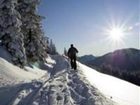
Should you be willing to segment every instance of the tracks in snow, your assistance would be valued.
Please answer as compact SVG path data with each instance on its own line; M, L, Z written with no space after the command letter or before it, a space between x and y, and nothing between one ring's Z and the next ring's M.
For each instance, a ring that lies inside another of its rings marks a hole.
M83 73L72 71L74 70L67 70L69 71L64 70L58 74L44 81L45 82L34 81L30 84L24 86L21 90L17 95L13 101L10 105L112 105L114 104L102 95L98 91L97 89L89 85L89 84L85 79L85 78L81 76L82 74Z
M77 72L68 68L69 66L67 59L64 58L60 56L56 58L56 65L54 65L54 67L51 74L52 74L50 78L47 78L47 76L44 76L41 80L37 81L34 81L30 83L22 85L20 90L12 100L14 100L8 105L115 105L112 101L104 97L97 89L90 85L91 84L87 81L86 80L81 71L79 69Z

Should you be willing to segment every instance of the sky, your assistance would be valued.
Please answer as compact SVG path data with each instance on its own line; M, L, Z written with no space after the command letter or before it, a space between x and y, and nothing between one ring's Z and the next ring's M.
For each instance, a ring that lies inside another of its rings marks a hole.
M140 1L138 0L42 0L39 6L38 10L39 14L45 17L45 18L42 22L43 30L46 36L53 40L59 53L62 54L64 50L64 46L67 50L70 46L70 44L74 44L74 45L79 51L79 56L90 54L92 54L96 56L100 56L117 49L128 48L135 48L140 49L140 9L139 4L140 6ZM115 27L120 28L123 33L123 37L121 37L119 41L118 39L117 41L112 38L110 38L110 34L109 32Z

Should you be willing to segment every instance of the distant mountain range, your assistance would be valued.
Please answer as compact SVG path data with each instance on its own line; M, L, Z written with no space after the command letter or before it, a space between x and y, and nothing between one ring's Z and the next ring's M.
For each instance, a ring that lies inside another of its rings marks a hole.
M140 51L139 49L129 48L127 49L122 49L114 51L115 52L108 53L102 56L98 57L93 56L89 55L83 56L79 58L79 61L82 63L87 65L88 66L98 70L98 71L112 75L126 80L130 82L134 83L138 85L140 85L140 83L135 82L138 80L133 81L135 80L132 79L139 79L140 81Z
M92 62L94 60L95 60L96 57L92 55L86 55L79 57L79 61L84 64L86 64Z

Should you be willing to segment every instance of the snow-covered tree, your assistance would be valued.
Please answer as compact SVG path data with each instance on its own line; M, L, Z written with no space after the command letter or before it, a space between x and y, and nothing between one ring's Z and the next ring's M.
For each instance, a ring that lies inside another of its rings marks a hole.
M67 50L68 49L64 48L64 55L67 56Z
M43 35L41 23L42 18L41 16L37 14L37 7L39 4L40 0L20 0L18 1L19 5L17 8L19 12L20 13L22 18L21 17L22 24L23 22L21 29L22 27L22 33L25 35L24 40L25 45L26 53L28 60L29 61L34 61L41 60L46 57L46 53L45 49L46 45L44 44L46 44L43 39L44 37L44 33Z
M56 55L54 54L58 54L57 49L56 51L56 47L51 38L49 45L49 54Z
M21 20L20 22L21 17L17 10L16 9L17 3L18 5L17 0L0 0L0 39L2 44L7 50L10 54L11 54L13 63L20 66L24 65L26 61L25 53L24 44L23 40L24 38L23 34L21 32L21 28L20 28L22 24Z
M49 46L49 38L46 36L44 36L42 40L44 44L45 52L48 53L49 48L48 44Z

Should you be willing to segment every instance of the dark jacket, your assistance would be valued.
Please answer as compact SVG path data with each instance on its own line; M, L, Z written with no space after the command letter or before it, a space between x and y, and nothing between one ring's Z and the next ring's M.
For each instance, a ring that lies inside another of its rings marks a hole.
M74 47L70 47L68 51L68 57L71 58L76 57L76 53L78 53L78 50Z

